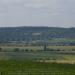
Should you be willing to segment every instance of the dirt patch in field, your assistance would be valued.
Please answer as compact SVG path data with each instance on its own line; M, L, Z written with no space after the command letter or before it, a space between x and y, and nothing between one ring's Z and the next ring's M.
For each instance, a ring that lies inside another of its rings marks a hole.
M37 62L41 62L48 63L57 63L60 64L58 63L65 64L75 64L75 59L74 61L64 60L37 60Z

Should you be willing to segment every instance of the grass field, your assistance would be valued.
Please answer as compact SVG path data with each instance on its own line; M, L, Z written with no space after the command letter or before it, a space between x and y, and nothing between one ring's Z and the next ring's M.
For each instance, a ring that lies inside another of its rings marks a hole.
M29 60L25 61L18 61L14 60L10 60L8 61L0 61L0 75L75 75L75 65L69 64L63 64L49 63L42 63Z
M4 47L4 45L0 45L0 49L1 47L2 49L0 53L0 75L75 75L75 46L47 46L47 48L55 50L56 51L43 51L43 49L45 47L41 46L22 46L24 45L20 46L14 46L10 45L10 46L5 45ZM16 48L19 48L20 51L17 52L14 52L15 47ZM22 50L24 50L27 49L30 51L21 51ZM61 50L57 52L56 50ZM38 50L42 50L42 51L38 51ZM31 51L29 50L33 50ZM40 62L41 61L43 62Z

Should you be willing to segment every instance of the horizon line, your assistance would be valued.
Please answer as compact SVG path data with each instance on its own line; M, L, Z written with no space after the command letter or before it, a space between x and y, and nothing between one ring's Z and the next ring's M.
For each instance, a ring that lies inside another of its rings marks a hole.
M43 27L54 28L75 28L75 27L71 26L73 27L70 26L70 27L58 26L0 26L0 28L11 28L22 27Z

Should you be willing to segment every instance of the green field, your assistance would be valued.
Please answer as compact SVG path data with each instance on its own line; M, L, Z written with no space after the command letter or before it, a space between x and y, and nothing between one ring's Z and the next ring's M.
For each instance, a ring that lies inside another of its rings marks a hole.
M23 61L10 60L8 61L0 61L0 75L75 75L75 65L69 64L63 64L49 63L42 63L29 60Z
M21 46L17 45L14 46L10 45L0 45L0 48L2 48L0 51L0 75L75 75L75 46L47 46L48 49L50 49L47 51L42 50L45 48L42 46L31 46L19 45ZM15 51L16 48L18 48L18 51ZM48 51L50 50L51 50L52 51ZM27 49L29 50L26 50Z
M53 38L49 40L51 43L55 43L62 42L75 42L75 38Z

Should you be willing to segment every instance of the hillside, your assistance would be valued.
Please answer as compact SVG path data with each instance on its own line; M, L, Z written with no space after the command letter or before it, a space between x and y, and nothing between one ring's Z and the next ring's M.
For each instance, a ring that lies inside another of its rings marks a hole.
M65 42L65 40L67 44L67 42L74 43L75 41L74 37L75 39L75 28L66 28L52 27L1 27L0 30L0 40L1 44L3 42L22 42L26 43L39 42L43 42L41 41L45 42L43 41L55 43L56 42L57 43L58 42L62 43L60 42Z

